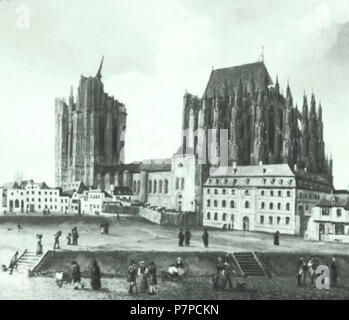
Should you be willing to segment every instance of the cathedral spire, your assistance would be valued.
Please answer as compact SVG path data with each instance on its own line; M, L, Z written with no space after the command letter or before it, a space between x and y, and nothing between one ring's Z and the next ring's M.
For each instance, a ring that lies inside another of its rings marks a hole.
M276 75L275 88L276 92L279 93L280 92L280 88L279 84L278 75Z
M321 101L319 101L318 114L318 121L322 121L322 110Z
M102 77L101 72L103 66L104 56L103 54L98 71L96 75L96 79L97 77L100 81Z
M287 97L289 98L293 96L292 95L289 83L289 78L287 81L286 96Z

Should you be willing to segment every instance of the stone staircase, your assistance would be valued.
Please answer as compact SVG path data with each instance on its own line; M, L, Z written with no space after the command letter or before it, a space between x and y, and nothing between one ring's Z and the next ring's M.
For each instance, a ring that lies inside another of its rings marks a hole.
M18 268L14 269L14 273L26 274L30 275L28 274L34 269L41 259L43 255L41 255L37 256L35 252L30 252L32 251L25 250L19 258L18 260L17 267Z
M235 252L237 253L233 253L233 257L236 264L242 276L267 276L267 274L263 266L254 252Z

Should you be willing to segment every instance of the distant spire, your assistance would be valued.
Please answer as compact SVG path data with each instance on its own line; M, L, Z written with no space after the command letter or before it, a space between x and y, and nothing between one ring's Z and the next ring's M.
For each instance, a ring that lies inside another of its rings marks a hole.
M292 96L289 83L289 78L287 81L286 95L287 97L291 97Z
M276 92L279 93L280 89L278 78L278 75L276 75L275 88Z
M103 54L102 58L98 71L96 75L96 79L97 78L100 80L102 77L101 72L103 64L104 59L104 55Z
M262 45L261 48L260 62L264 62L264 45Z
M319 102L318 113L318 120L321 121L322 121L322 110L321 101Z

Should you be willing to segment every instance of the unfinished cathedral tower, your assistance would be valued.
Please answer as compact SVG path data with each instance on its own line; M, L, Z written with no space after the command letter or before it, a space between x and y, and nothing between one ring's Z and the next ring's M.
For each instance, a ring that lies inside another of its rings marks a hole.
M124 141L126 126L126 107L112 96L104 92L104 87L101 74L103 63L103 57L95 77L89 77L81 76L75 98L72 89L67 103L65 99L55 98L55 182L57 187L72 182L81 181L88 186L100 187L113 182L115 167L123 161Z
M202 98L186 93L184 99L182 128L185 132L189 127L189 119L194 119L194 127L190 121L195 130L199 129L199 137L202 131L206 132L206 148L211 147L207 129L216 129L215 135L216 145L212 153L219 156L220 148L220 129L228 129L228 152L230 165L256 165L262 162L266 164L287 163L293 168L297 163L297 168L304 169L309 172L322 175L332 181L332 165L325 155L323 135L322 110L321 105L317 106L315 97L312 93L309 110L307 96L303 96L303 105L300 113L295 105L289 84L287 84L286 95L281 94L278 77L273 85L264 61L254 63L227 68L212 70L211 74ZM203 153L202 148L203 142L198 140L196 145L194 140L194 153ZM183 144L187 144L187 139L183 137ZM210 153L206 149L206 154Z

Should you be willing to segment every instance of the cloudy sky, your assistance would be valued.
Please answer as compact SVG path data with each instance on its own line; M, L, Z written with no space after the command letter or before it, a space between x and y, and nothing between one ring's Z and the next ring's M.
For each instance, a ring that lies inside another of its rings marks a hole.
M105 56L103 79L107 92L126 104L128 111L126 146L126 160L130 161L171 156L179 147L183 95L186 90L194 94L202 94L212 68L225 67L257 61L264 44L265 63L273 79L278 74L281 85L284 89L288 78L296 101L301 104L303 91L310 95L312 89L323 106L326 149L333 154L335 182L336 188L346 188L349 184L349 170L347 166L349 133L347 129L349 121L349 2L345 0L328 1L322 0L293 1L267 0L215 0L157 1L153 0L93 1L42 1L0 1L0 73L1 77L0 94L0 183L12 180L16 171L21 170L26 178L32 178L54 184L54 97L68 96L70 84L76 88L80 75L95 75L102 55Z

